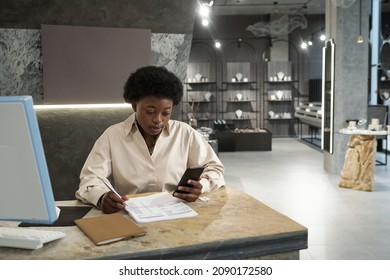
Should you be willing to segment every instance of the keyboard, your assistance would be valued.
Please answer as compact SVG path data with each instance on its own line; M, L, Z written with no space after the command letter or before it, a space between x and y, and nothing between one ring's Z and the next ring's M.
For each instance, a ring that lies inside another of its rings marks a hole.
M65 237L66 233L59 231L46 230L36 229L23 228L7 227L0 227L0 247L7 247L27 249L33 250L41 248L46 243Z

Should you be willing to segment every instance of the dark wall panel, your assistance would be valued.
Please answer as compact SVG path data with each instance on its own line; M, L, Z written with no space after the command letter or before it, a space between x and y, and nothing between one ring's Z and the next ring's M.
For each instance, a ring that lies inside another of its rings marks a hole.
M142 66L151 65L151 30L141 29L109 28L42 25L43 74L45 103L92 103L108 103L123 102L123 86L130 73Z

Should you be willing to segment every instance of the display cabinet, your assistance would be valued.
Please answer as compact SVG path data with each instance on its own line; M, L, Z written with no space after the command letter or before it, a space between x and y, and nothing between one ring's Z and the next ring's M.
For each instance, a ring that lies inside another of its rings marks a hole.
M183 110L184 115L182 120L189 123L195 127L200 127L204 126L208 127L212 127L213 123L217 118L217 87L216 82L200 81L193 81L189 82L186 82L185 87L186 96L184 97Z
M243 128L257 128L258 124L259 106L257 72L256 54L253 48L249 43L240 40L237 42L233 42L226 47L223 55L222 74L222 81L220 98L220 104L221 118L232 127L240 129Z
M193 44L187 69L187 77L185 83L182 107L182 120L188 123L194 127L213 127L214 122L218 116L218 94L217 77L216 73L217 69L216 60L216 54L210 46L204 43L196 43L198 44Z
M295 128L296 123L295 110L299 103L299 82L293 70L293 63L289 61L278 61L276 62L268 62L264 70L263 85L263 89L264 115L263 115L265 126L268 129L272 132L274 136L292 136L296 135Z
M380 47L379 58L379 64L375 66L378 71L378 96L377 100L374 100L374 103L383 104L390 99L390 25L386 23L384 25L382 22L381 35L382 43ZM388 117L390 121L390 116L388 116Z
M378 83L378 95L379 99L378 100L378 104L382 104L386 101L390 99L390 70L386 70L380 67L378 71L379 82Z
M253 128L257 127L257 101L255 84L253 82L249 82L246 84L234 85L230 83L225 83L226 91L223 95L222 105L223 105L222 117L226 122L230 123L234 123L234 128Z
M299 134L301 139L312 144L316 146L321 147L321 137L322 115L322 102L306 102L300 102L299 106L295 110L295 116L300 120L299 127ZM306 125L308 128L308 136L303 136L303 125Z

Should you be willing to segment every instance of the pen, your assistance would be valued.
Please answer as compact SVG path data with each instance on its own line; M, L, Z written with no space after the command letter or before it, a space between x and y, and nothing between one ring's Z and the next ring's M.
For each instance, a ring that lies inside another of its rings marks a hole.
M115 193L118 197L122 199L122 198L119 194L114 188L111 184L106 178L100 177L98 178L103 181L103 182L109 189L110 190ZM124 201L124 204L127 205L127 203L128 202Z

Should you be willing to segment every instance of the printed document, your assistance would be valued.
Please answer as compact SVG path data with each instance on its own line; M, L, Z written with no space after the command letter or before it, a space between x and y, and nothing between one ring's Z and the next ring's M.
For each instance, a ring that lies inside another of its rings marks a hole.
M134 220L139 223L144 223L158 221L175 219L182 218L193 217L198 215L194 210L184 203L179 199L166 192L158 193L147 196L132 198L126 201L127 205L125 209Z

